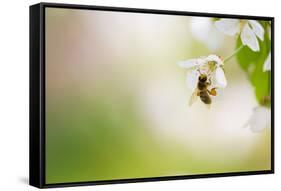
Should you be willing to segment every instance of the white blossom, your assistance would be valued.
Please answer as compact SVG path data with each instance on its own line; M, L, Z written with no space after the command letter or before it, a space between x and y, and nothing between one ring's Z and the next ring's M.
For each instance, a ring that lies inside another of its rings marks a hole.
M268 55L267 60L266 58L265 62L263 66L263 70L264 72L272 70L271 69L271 51Z
M215 24L218 30L227 35L233 36L237 34L240 34L240 39L241 37L242 44L247 46L252 50L256 52L260 50L258 39L258 38L263 41L264 39L264 29L262 25L257 21L253 20L248 20L228 19L221 19L215 22Z
M249 127L252 132L260 132L267 127L270 127L271 123L271 112L270 108L268 108L263 106L259 106L255 108L254 107L252 114L249 119L248 121L245 125L245 127Z
M186 77L186 83L188 88L192 91L194 91L197 86L198 82L198 78L200 74L206 74L211 82L211 86L217 88L224 88L227 86L227 82L222 66L223 68L223 62L221 58L219 56L215 55L208 55L210 56L191 59L184 61L180 61L178 64L180 67L188 69Z
M223 69L220 67L218 67L215 71L214 85L215 83L216 85L216 87L223 88L225 88L227 85L227 81L225 76L224 73Z
M224 37L221 35L214 25L214 22L212 18L204 17L193 17L190 22L192 35L194 36L194 38L203 43L212 51L216 51L221 45Z

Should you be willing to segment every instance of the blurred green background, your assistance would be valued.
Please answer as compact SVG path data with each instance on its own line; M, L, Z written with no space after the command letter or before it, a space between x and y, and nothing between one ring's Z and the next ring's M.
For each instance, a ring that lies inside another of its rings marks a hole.
M51 8L46 8L46 15L46 183L54 183L105 180L197 174L266 170L270 169L270 127L260 133L253 133L248 128L243 128L257 103L254 90L246 75L236 62L235 59L225 65L225 71L228 82L227 88L213 102L211 109L208 109L199 101L189 108L188 100L192 92L187 89L185 81L186 71L178 67L177 62L183 60L213 53L225 57L232 53L235 47L235 39L228 37L220 39L222 45L210 51L204 42L197 40L192 33L192 17L182 16L112 12Z

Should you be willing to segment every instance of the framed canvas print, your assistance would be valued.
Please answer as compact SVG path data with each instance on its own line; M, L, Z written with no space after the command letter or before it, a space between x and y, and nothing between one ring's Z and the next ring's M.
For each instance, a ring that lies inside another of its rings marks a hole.
M30 184L40 188L96 184L119 183L243 175L266 174L274 172L274 18L270 17L201 13L78 5L43 3L30 6Z

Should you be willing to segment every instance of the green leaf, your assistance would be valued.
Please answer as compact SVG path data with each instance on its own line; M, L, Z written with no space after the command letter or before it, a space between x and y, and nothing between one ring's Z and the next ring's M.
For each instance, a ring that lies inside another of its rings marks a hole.
M236 57L239 64L242 67L243 71L244 69L247 73L251 64L254 64L258 61L260 52L255 52L251 50L248 46L244 46L242 50L237 53ZM236 48L239 48L242 44L241 40L242 39L238 38Z
M265 32L265 37L263 42L259 40L260 50L259 52L253 52L249 47L245 46L241 51L237 53L236 57L238 62L241 67L247 74L250 81L254 88L257 100L260 104L262 104L262 100L267 96L270 94L270 72L264 72L263 70L263 66L269 52L270 52L271 42L268 35L268 31L266 29ZM237 40L237 47L240 47L242 44L240 37ZM262 22L263 26L267 26L264 22L263 24Z

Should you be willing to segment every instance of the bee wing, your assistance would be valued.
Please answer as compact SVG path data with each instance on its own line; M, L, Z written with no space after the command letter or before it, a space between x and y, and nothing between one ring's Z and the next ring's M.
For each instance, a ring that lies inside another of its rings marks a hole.
M211 104L205 104L205 105L207 109L211 109Z
M198 89L195 89L195 90L192 94L189 100L189 106L191 106L195 101L196 103L196 101L198 98L198 92L199 94Z

